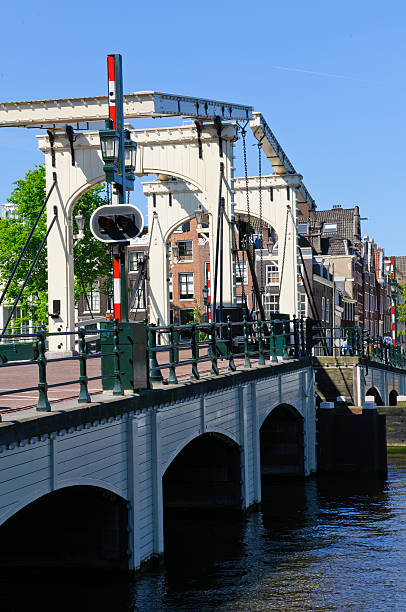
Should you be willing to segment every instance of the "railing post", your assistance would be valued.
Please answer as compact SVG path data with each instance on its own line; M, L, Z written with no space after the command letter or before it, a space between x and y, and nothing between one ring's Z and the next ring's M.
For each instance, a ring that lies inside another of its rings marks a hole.
M90 403L91 399L88 390L87 363L86 344L85 333L85 329L81 327L78 331L79 348L80 372L79 380L80 384L80 391L78 399L78 403Z
M45 332L41 332L37 334L38 346L38 355L39 379L38 386L39 396L36 411L44 411L48 412L52 410L48 399L47 392L48 387L46 377L46 368L47 360L45 354L46 347L45 346Z
M276 344L275 325L274 321L270 321L270 336L271 356L271 362L275 363L276 362L278 361L277 356Z
M236 371L236 366L234 361L233 352L233 348L232 344L233 340L232 329L232 325L230 315L227 315L227 330L228 352L228 357L229 365L228 370L231 371Z
M258 344L259 356L258 361L258 365L265 365L265 360L263 346L262 326L262 322L260 318L257 323Z
M283 359L289 359L288 348L287 349L288 336L288 332L290 335L290 331L288 327L289 324L286 320L282 322L282 332L283 350L282 348Z
M210 341L211 363L211 373L217 375L219 374L217 359L217 355L216 332L216 325L214 321L210 325Z
M198 332L197 325L198 324L194 323L190 326L192 327L191 334L191 340L192 362L193 360L192 367L192 372L191 377L198 380L200 378L198 370L199 353L198 336Z
M151 382L162 382L163 378L161 371L158 364L156 351L154 350L156 347L156 334L155 325L156 324L152 323L147 326L148 332L148 349L149 357L150 379Z
M176 338L175 337L174 327L171 323L169 326L169 369L168 384L177 384L178 380L176 376L176 361L175 342Z
M245 314L243 316L243 325L244 347L244 367L250 368L251 366L250 360L249 357L249 346L248 329L247 318Z
M299 321L300 331L300 345L301 349L300 353L302 357L306 355L305 342L304 322L304 320L302 316L301 316Z
M295 314L293 316L293 324L294 344L294 356L297 360L298 359L300 355L299 348L299 337L298 320Z
M117 318L115 318L113 328L113 348L115 368L114 372L115 380L113 390L113 395L124 395L124 390L121 379L120 362L119 334L119 322Z

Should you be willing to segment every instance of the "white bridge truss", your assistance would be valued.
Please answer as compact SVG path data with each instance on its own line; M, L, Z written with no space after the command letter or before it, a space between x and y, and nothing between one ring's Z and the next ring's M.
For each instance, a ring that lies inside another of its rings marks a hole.
M247 214L245 180L234 176L234 143L238 137L236 121L249 122L255 136L259 141L275 173L262 178L263 193L272 192L272 198L263 197L263 221L273 227L279 236L281 251L285 256L283 285L280 289L280 311L298 315L298 287L299 269L296 224L298 212L307 217L316 205L261 113L252 113L252 107L224 102L153 92L138 92L124 95L124 114L126 119L145 117L181 117L194 119L197 124L137 130L131 129L131 137L137 144L136 173L139 177L154 174L161 180L142 184L148 200L148 223L151 228L153 215L155 220L150 253L150 320L164 324L169 323L168 264L168 240L174 229L193 216L198 204L209 217L209 234L212 271L214 264L220 170L220 161L225 165L222 192L225 199L225 217L229 222L235 214ZM53 132L52 143L46 134L38 137L39 147L45 156L47 192L52 185L53 173L57 173L57 185L48 201L48 224L53 219L55 205L58 210L57 224L48 237L48 280L50 313L54 299L61 302L60 317L49 319L49 332L74 330L73 252L72 211L77 200L91 187L105 181L97 124L108 116L107 96L83 98L0 103L0 127L32 127L45 128ZM234 303L231 224L226 225L223 244L224 260L223 287L224 304ZM259 177L249 177L248 184L251 215L259 217ZM71 351L73 339L68 335L64 341L51 336L50 352L60 354ZM66 132L66 125L86 131L75 133L74 143ZM220 155L218 117L221 121L222 156Z

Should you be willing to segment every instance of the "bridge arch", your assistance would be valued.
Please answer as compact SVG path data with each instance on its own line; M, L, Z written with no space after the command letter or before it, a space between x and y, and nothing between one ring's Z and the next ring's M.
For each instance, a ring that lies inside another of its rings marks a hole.
M127 549L128 545L128 517L127 500L106 488L79 484L74 486L65 486L41 496L27 504L7 520L0 528L2 545L0 552L0 567L14 567L23 566L36 567L47 566L73 568L87 568L100 569L105 568L128 569Z
M166 469L163 475L163 495L164 511L176 510L217 509L241 509L241 488L240 447L232 438L221 433L209 432L195 437L183 446L182 450L178 452Z
M291 404L282 403L276 406L265 418L260 428L260 459L262 476L288 475L304 475L304 419L300 412Z
M379 392L375 387L371 387L365 393L365 397L369 396L373 396L375 398L375 402L377 406L383 406L384 404L381 396Z
M389 405L392 406L396 406L397 404L397 398L399 394L396 389L392 389L389 393Z

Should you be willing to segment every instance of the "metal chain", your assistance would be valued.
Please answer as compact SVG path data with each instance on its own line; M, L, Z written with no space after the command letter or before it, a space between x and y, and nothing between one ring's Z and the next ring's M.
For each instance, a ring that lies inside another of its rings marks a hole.
M245 138L246 134L245 126L241 130L242 138L243 152L244 170L246 190L247 210L248 219L247 238L247 247L250 248L250 242L252 243L251 221L250 210L249 190L248 175L247 161L246 140Z
M261 241L260 258L260 289L263 294L264 290L264 275L263 252L263 227L262 204L262 146L260 141L257 146L258 146L258 165L259 187L259 200L260 230Z

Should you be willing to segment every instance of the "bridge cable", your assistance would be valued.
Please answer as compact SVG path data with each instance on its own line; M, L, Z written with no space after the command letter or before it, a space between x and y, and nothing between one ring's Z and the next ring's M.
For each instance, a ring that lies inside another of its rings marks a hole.
M16 309L22 294L30 277L36 263L47 240L49 234L54 224L58 217L58 211L56 206L54 206L54 215L52 220L41 243L32 263L28 271L18 294L15 300L10 312L7 320L3 328L2 335L4 335L7 328L11 320Z
M7 292L16 272L19 265L24 255L35 230L46 207L48 201L57 183L57 177L56 173L53 173L53 182L48 193L44 202L35 220L34 224L26 241L14 266L10 276L7 282L0 298L0 306L5 298Z
M287 206L286 217L285 227L284 238L284 244L282 260L282 267L279 282L279 291L281 294L282 282L284 274L285 257L286 253L287 233L288 224L288 220L290 208L291 207ZM279 266L279 255L278 257L278 268ZM279 245L278 247L278 252L279 250Z
M258 283L255 267L255 251L253 245L251 219L250 209L249 190L246 145L246 127L248 124L248 120L243 127L237 124L241 131L242 137L243 151L244 169L247 204L248 225L247 230L246 249L247 258L250 268L253 285L253 292L255 296L262 319L265 320L265 314L262 297Z

